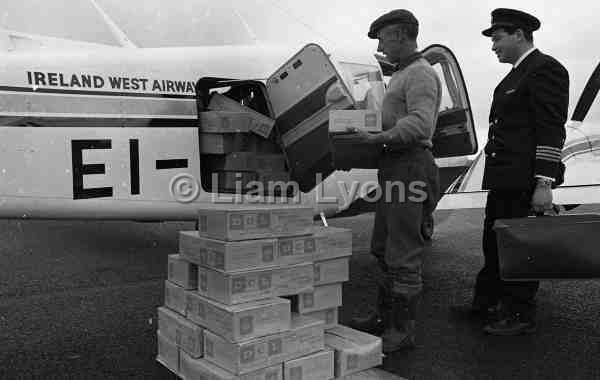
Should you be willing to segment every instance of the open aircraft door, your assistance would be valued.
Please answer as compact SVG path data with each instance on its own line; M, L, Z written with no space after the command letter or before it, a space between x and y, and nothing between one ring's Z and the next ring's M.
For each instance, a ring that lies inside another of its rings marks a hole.
M329 134L329 110L354 108L355 102L342 77L321 47L315 44L308 44L276 71L267 81L267 90L276 121L276 127L281 139L281 144L286 156L292 180L297 182L301 191L308 192L318 184L319 178L324 179L336 169L334 164L333 147Z
M433 153L436 158L454 157L475 154L478 150L476 134L469 100L464 79L457 60L453 53L447 47L440 45L431 45L421 52L436 71L442 83L442 98L436 127L433 137Z

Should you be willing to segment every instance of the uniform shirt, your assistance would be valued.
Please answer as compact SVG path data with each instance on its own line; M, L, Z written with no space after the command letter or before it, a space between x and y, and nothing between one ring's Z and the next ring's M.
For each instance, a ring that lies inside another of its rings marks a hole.
M520 63L530 54L537 49L534 47L533 47L528 50L517 60L513 66L513 68L517 68Z
M382 103L382 129L387 130L399 126L400 139L389 143L395 146L421 146L432 147L432 138L437 120L441 99L442 92L441 83L436 72L424 58L419 58L405 68L394 73L390 79L387 91Z

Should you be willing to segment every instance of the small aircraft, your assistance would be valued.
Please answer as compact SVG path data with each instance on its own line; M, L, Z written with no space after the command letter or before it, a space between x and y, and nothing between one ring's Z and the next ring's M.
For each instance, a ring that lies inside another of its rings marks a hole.
M211 32L202 38L212 43L202 46L139 47L95 0L89 0L118 44L99 44L0 29L0 162L0 218L72 219L122 219L142 221L177 220L194 220L198 206L227 196L205 181L211 171L203 157L198 119L203 104L198 99L197 83L206 83L208 91L237 93L240 102L242 93L256 97L254 109L281 122L289 110L298 110L311 99L319 98L318 107L294 121L298 124L330 109L322 94L336 85L356 109L368 96L381 99L388 67L381 57L330 50L316 58L328 70L311 79L305 65L296 65L299 61L311 63L311 52L324 52L318 45L310 44L299 50L289 45L266 44L259 41L237 9L226 5L213 9L205 3L206 12L196 22ZM339 154L338 137L320 127L318 138L298 138L300 149L282 145L281 136L269 136L287 158L287 170L300 186L300 201L313 207L316 215L343 215L374 206L368 199L376 184L376 170L365 166L361 159L369 154L357 147L353 154ZM433 45L422 51L438 73L443 85L443 97L434 138L434 152L441 174L442 188L452 184L440 204L440 208L481 207L484 192L474 190L472 181L483 162L481 154L473 161L469 158L479 150L466 85L456 57L445 46ZM182 203L173 198L172 179L189 174L194 180L186 185L198 187L193 202ZM289 83L288 89L305 82L314 86L280 97L276 83ZM433 227L431 215L424 226L424 234L430 237ZM227 39L243 32L248 38L242 43ZM594 132L578 128L578 132L586 142ZM315 156L310 166L297 165L309 156ZM590 86L583 104L592 103ZM236 23L220 20L224 16L236 18ZM572 171L567 166L567 182ZM579 191L580 185L568 189ZM155 16L164 14L154 9Z
M323 51L319 46L310 44L297 53L293 47L262 43L255 40L247 44L148 48L137 46L94 0L92 4L105 21L119 46L68 40L5 30L0 32L0 45L3 49L0 70L0 218L102 219L125 219L141 221L176 220L194 220L198 206L222 196L203 180L209 171L204 164L198 121L197 83L209 83L232 93L249 93L258 98L256 109L280 122L291 108L297 110L318 91L336 84L355 107L369 96L381 99L384 89L380 64L373 55L328 52L317 57L329 70L320 77L310 74L311 52ZM332 161L332 145L321 127L321 138L304 141L302 150L283 147L280 153L285 154L292 178L299 179L301 202L313 206L316 215L336 215L367 196L376 186L376 170L362 167L355 154ZM444 85L444 94L435 139L435 152L446 186L467 169L468 156L477 152L477 142L467 93L458 63L450 50L435 44L423 52L437 70ZM181 203L172 197L172 179L183 174L193 175L200 189L193 202ZM282 83L285 74L289 89L302 82L306 88L287 97L277 93L275 82ZM299 170L295 165L302 156L327 155L324 170L323 159ZM314 110L296 117L298 123L328 109L326 103L320 103ZM322 182L315 180L317 172L322 174ZM232 11L249 31L240 15ZM303 58L306 65L294 66Z

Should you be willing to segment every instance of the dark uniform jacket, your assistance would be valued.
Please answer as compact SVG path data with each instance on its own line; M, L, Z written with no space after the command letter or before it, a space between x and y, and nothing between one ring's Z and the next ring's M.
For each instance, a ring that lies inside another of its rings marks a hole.
M567 70L554 58L535 50L502 80L495 90L489 119L490 125L487 144L484 149L486 159L483 180L483 189L531 189L535 184L535 176L539 175L556 179L560 174L559 165L565 138L565 123L567 118L569 95L569 79Z

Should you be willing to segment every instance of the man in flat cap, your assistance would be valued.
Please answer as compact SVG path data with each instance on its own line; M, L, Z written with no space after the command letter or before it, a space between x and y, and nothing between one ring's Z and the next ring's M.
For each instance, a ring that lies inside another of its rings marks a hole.
M484 328L485 332L497 335L515 335L534 332L535 328L535 296L540 283L534 281L518 282L501 280L496 237L493 227L494 221L499 218L527 217L532 211L539 214L552 207L552 187L562 182L564 167L561 161L561 152L564 143L569 95L569 78L567 70L554 58L542 53L534 47L532 32L540 28L540 22L536 17L521 11L503 8L492 11L492 25L481 33L492 40L492 48L500 62L510 64L514 67L495 89L489 119L488 141L484 150L486 157L483 181L483 188L489 190L485 213L483 240L484 266L477 276L471 313L487 319L489 323Z
M381 147L382 153L379 160L378 180L383 194L377 203L371 249L372 254L376 257L379 269L377 311L366 318L352 320L351 326L383 337L383 352L389 353L400 349L414 347L417 312L422 290L422 265L425 242L421 232L423 217L433 212L440 195L438 170L431 151L432 140L442 96L441 82L435 71L417 50L418 21L412 13L406 10L395 10L381 16L371 24L368 36L379 41L377 51L383 53L395 68L382 103L383 132L374 134L356 131L364 143L375 144ZM413 192L415 185L422 193ZM404 195L400 188L406 189Z

